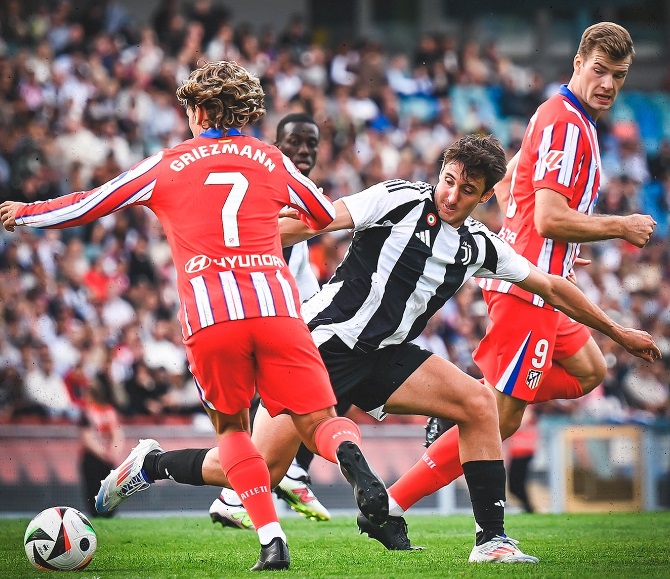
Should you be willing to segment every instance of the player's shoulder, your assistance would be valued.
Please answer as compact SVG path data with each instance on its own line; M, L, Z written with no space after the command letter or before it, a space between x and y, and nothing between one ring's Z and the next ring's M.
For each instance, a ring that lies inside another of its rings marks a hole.
M485 224L471 216L469 216L464 220L463 226L472 234L477 233L493 237L499 237L495 233L490 230Z
M431 184L420 181L409 181L402 179L390 179L377 184L389 193L394 193L401 192L405 194L413 195L419 198L423 198L431 194L433 187Z
M567 120L572 115L570 108L571 104L568 98L558 92L542 103L538 108L536 114L540 118L546 118L555 121L560 121L564 116Z
M465 221L463 225L472 236L480 236L480 238L487 238L496 248L501 245L506 246L510 245L497 233L488 228L485 224L477 220L470 215Z

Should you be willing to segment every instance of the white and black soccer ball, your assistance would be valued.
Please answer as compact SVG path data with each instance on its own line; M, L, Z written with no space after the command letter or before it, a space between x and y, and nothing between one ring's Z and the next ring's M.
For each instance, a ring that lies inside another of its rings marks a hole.
M88 518L76 509L70 507L60 506L46 509L30 521L24 536L24 546L28 558L35 567L41 570L81 570L91 562L97 547L97 539L96 534Z

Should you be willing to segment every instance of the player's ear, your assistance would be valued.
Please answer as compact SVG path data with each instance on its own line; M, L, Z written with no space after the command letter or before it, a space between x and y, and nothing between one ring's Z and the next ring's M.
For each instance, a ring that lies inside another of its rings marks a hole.
M193 111L194 109L194 115L196 124L203 127L203 123L207 120L206 113L204 107L199 105L195 105Z
M573 61L573 65L575 72L579 73L581 69L583 62L582 56L578 53L574 57Z
M485 203L489 201L493 195L495 191L495 190L492 186L492 188L482 194L479 203Z

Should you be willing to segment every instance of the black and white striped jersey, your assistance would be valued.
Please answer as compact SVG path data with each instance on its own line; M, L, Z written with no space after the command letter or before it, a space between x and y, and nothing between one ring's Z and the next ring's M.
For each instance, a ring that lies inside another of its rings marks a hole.
M443 306L468 279L474 276L522 282L530 273L529 263L482 223L470 218L457 230L439 219L433 196L434 187L427 183L395 179L375 185L359 193L342 199L350 213L354 223L354 236L345 256L333 276L322 289L302 306L303 317L309 326L317 347L336 334L352 350L367 352L412 340L421 333L430 317Z

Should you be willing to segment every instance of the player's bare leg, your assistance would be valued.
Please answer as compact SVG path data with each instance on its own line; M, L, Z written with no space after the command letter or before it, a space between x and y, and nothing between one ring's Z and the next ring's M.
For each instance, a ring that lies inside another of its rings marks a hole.
M450 362L436 356L431 356L393 393L384 405L384 411L394 414L407 414L434 415L454 420L459 426L460 431L459 450L462 462L502 459L502 446L498 425L498 419L493 392L476 380L463 372Z
M254 427L252 433L252 439L266 461L271 474L272 484L277 485L286 472L301 442L300 436L294 425L291 417L287 414L281 414L272 418L262 404L258 409L254 421Z
M495 389L485 382L486 386L494 393L499 416L499 428L502 440L505 440L514 434L519 428L526 408L528 404L527 402L502 393Z
M471 497L477 528L477 538L470 557L471 561L492 561L489 551L505 552L505 562L537 562L536 558L524 554L516 547L516 543L504 535L505 471L502 459L502 446L499 428L496 400L493 390L463 372L449 362L436 356L430 356L391 396L384 406L385 411L396 414L425 414L453 420L459 425L458 450ZM439 440L426 451L420 461L393 486L407 503L397 502L392 489L389 494L390 508L389 517L402 517L406 509L419 499L445 485L451 470L451 448L443 448ZM398 537L398 544L405 544L406 537ZM414 492L414 486L421 487L421 493Z
M601 384L605 377L607 369L607 365L604 356L592 336L581 349L575 354L567 358L553 361L563 367L568 373L577 378L585 395Z

